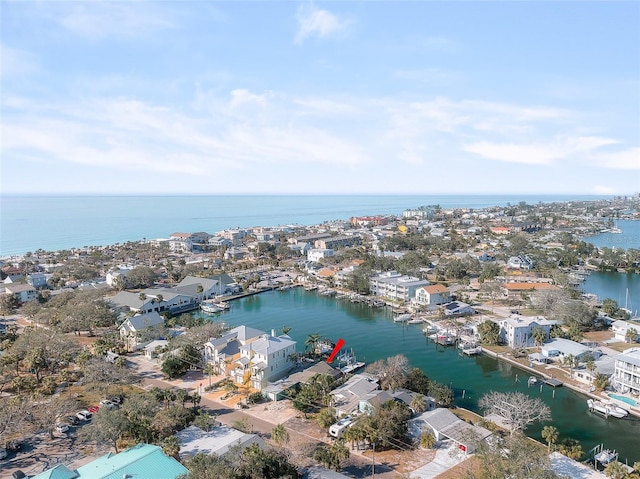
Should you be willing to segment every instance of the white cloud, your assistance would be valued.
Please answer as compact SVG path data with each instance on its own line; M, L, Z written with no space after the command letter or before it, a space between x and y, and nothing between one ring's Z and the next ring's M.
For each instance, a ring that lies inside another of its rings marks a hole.
M464 151L476 154L487 159L508 162L537 165L545 165L549 164L563 156L563 150L552 146L537 144L521 144L495 143L484 141L466 145L463 147Z
M110 36L123 36L136 37L144 35L154 30L172 28L174 25L169 12L160 4L148 2L127 2L94 1L90 2L74 2L64 11L60 12L57 8L65 8L63 4L55 4L56 12L53 18L69 31L83 37L92 38L100 38Z
M0 44L0 58L1 74L2 78L6 78L12 76L31 74L38 71L38 64L35 55L29 52L22 50L9 47L4 44Z
M595 195L612 195L616 193L618 191L614 188L609 186L599 185L595 185L592 189L591 193Z
M598 165L606 168L630 170L636 170L640 171L640 147L636 147L616 152L598 154L593 158ZM640 185L640 176L638 179Z
M347 28L348 22L341 20L334 14L326 10L315 7L313 4L302 5L298 10L297 15L298 26L295 38L295 42L299 44L303 42L307 38L315 36L321 38L325 38L335 34Z

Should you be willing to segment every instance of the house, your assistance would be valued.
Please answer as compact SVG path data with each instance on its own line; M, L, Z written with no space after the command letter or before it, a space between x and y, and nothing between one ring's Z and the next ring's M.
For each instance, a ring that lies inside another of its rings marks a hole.
M321 259L334 256L334 249L310 249L307 253L307 259L310 261L319 262Z
M109 453L102 457L80 467L76 471L79 479L121 479L125 477L140 478L151 478L174 479L189 472L187 468L174 459L163 454L161 447L147 444L139 444L117 454Z
M209 278L204 278L193 276L187 276L173 288L174 291L192 297L197 297L199 301L206 299L210 299L220 295L226 294L230 289L229 284L236 284L232 278L225 274L217 277ZM202 291L198 292L201 287Z
M319 374L327 375L336 380L342 376L342 372L332 367L325 361L321 361L312 365L307 368L289 375L289 376L274 382L272 382L262 389L263 395L267 396L270 400L275 401L287 397L287 390L300 384L307 384L311 378ZM303 367L306 363L302 363Z
M570 340L562 338L555 338L541 346L541 353L546 357L557 357L561 359L570 355L582 362L591 356L595 361L602 355L601 351L592 348L580 343Z
M43 288L47 286L47 281L45 273L32 273L27 276L27 282L36 289Z
M538 291L558 290L558 287L548 282L511 282L503 284L503 293L507 298L514 299L520 299L522 293Z
M224 425L220 425L213 427L210 431L206 431L196 426L192 425L178 432L176 435L180 444L180 458L184 460L199 453L210 455L224 456L233 447L238 446L243 449L253 444L257 444L261 449L266 447L264 440L258 434L248 434Z
M303 473L302 479L351 479L351 476L347 476L339 472L333 471L325 468L319 467L310 467Z
M373 414L375 410L379 408L384 404L394 399L387 391L379 390L375 390L365 395L365 396L360 399L358 406L358 412L366 414Z
M330 393L333 399L333 403L337 416L347 415L356 410L359 406L360 402L368 394L380 388L376 379L369 376L361 374L355 374L345 383L341 386L335 389Z
M421 287L416 290L415 297L416 302L423 305L438 305L450 302L451 300L449 292L446 287L440 284L434 284Z
M32 286L28 284L8 284L4 287L7 294L13 294L21 305L29 301L33 301L37 298L37 294L36 289Z
M552 325L556 323L555 321L550 321L542 317L528 317L520 315L512 315L504 319L498 321L500 328L500 339L502 343L506 344L512 348L525 348L534 346L535 342L533 338L533 331L539 328L543 330L545 334L545 340L549 338Z
M556 451L554 451L549 456L551 469L556 473L557 477L587 479L607 479L607 476L594 468L567 457Z
M462 316L466 315L475 314L475 310L468 304L460 301L454 301L444 305L444 312L445 316Z
M403 275L394 271L387 271L369 278L369 284L371 293L384 298L401 301L408 301L415 297L417 289L429 285L429 282L412 276Z
M231 373L232 377L237 384L250 384L254 389L261 390L269 382L273 382L281 378L289 372L295 365L294 355L296 348L296 342L286 335L276 337L273 329L270 335L265 333L255 340L240 346L240 357L234 362L235 368Z
M458 444L458 449L467 454L473 453L476 449L479 443L487 439L493 433L481 427L472 425L460 419L447 409L443 408L438 408L422 413L417 417L409 421L409 429L412 435L418 438L422 432L432 432L437 442L447 438Z
M515 256L509 258L507 262L507 267L515 269L523 269L530 270L534 268L534 263L532 259L525 255L521 255Z
M240 358L240 348L264 335L263 331L245 326L239 326L225 333L219 338L211 338L204 346L204 362L213 365L214 373L220 375L229 376L234 368L233 363Z
M158 353L159 349L167 347L169 343L167 340L162 339L158 339L150 342L144 347L144 354L147 359L152 360L158 359L161 360L163 359L166 353Z
M106 282L109 286L114 288L120 285L125 286L127 276L133 268L132 266L118 266L120 267L111 270L107 272L106 277Z
M611 381L615 389L623 393L629 393L635 395L640 395L640 348L636 347L627 349L620 354L615 356L615 369Z
M316 240L314 244L314 248L325 249L336 249L342 247L348 247L361 244L361 236L336 236L332 237L321 239Z
M157 339L161 336L161 332L164 326L164 320L156 311L151 313L139 314L126 319L119 327L120 337L126 342L129 349L137 350L142 348L152 340Z
M43 472L31 477L31 479L75 479L80 477L76 471L70 469L63 464L57 464L56 466Z
M618 320L612 323L612 330L614 334L614 338L619 341L629 342L632 341L640 341L640 323L636 323L620 320ZM634 330L629 334L629 338L627 335L630 330ZM633 336L633 331L635 331L635 337L630 337Z
M7 284L14 283L19 280L23 278L21 270L13 266L9 265L2 268L1 270L5 277L3 282Z

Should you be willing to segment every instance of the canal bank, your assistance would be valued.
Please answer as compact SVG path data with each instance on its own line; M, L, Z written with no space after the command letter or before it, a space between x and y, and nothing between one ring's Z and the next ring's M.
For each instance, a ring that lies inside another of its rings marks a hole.
M432 379L453 387L455 405L481 413L477 403L480 397L490 391L520 391L533 397L539 397L551 408L553 425L560 431L560 440L569 437L579 440L586 451L599 444L618 451L622 460L628 459L630 463L640 460L638 441L640 434L640 421L634 419L612 420L589 412L584 393L561 387L552 392L550 387L529 387L527 383L528 372L522 365L496 359L487 355L467 357L454 348L436 345L422 333L422 325L410 325L392 322L390 309L373 309L363 304L323 296L298 288L286 291L272 291L236 300L230 312L224 314L224 321L233 327L243 324L267 331L274 329L291 328L288 334L297 341L299 350L303 350L308 335L316 333L333 340L344 339L346 348L353 349L358 359L368 363L398 354L406 355L412 366L419 367ZM526 430L531 437L541 440L542 425L534 425Z

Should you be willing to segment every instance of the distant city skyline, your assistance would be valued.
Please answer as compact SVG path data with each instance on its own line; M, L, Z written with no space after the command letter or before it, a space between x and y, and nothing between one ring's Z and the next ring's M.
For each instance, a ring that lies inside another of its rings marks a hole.
M637 2L383 2L187 2L1 2L1 191L6 194L497 194L565 194L630 195L640 190L640 6Z

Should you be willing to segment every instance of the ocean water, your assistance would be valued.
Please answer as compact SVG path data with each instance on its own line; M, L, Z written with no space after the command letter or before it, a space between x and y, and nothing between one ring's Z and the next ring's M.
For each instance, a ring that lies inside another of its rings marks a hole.
M479 208L499 205L516 204L522 201L529 203L603 199L599 196L527 195L415 195L409 196L359 195L355 196L343 195L321 196L316 195L274 196L37 196L0 196L0 257L20 254L41 249L48 251L88 246L96 246L167 237L176 231L187 232L205 231L211 233L232 227L273 226L290 224L311 225L354 216L384 214L400 214L404 209L436 204L444 208L459 207Z

